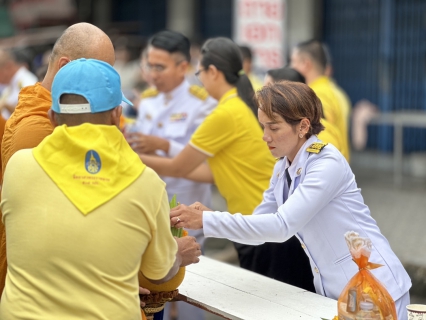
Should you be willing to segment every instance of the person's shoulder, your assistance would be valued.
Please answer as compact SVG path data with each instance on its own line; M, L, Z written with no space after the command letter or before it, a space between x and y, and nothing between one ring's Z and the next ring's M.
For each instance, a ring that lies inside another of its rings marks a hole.
M205 101L208 99L209 95L205 88L202 87L197 85L190 85L188 91L190 94L192 96L199 100L204 101Z
M32 149L23 149L16 151L11 157L7 163L6 168L6 172L8 168L12 168L16 167L20 170L27 168L30 163L31 160L34 159L32 152Z
M160 93L156 88L148 88L141 93L140 98L143 99L143 100L157 97Z
M307 146L306 151L310 154L309 158L310 162L315 161L340 163L344 166L347 162L342 154L335 146L330 143L323 142L319 140Z
M154 170L149 167L145 167L145 168L140 176L138 180L146 186L146 185L150 185L150 188L165 188L166 184L165 183Z

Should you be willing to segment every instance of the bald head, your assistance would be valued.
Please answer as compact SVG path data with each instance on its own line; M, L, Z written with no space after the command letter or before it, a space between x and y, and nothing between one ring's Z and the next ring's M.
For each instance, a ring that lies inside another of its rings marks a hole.
M97 59L106 62L113 66L115 59L114 49L110 39L100 28L88 23L78 23L68 27L56 42L53 49L50 61L51 63L62 57L66 57L70 60L80 59L78 58Z

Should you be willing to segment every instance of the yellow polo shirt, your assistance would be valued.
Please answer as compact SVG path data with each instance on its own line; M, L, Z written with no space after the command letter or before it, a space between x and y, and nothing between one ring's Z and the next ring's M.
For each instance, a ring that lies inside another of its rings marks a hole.
M325 128L323 131L322 131L317 135L320 140L324 142L332 144L341 152L342 152L342 137L338 129L325 119L323 118L321 122Z
M348 131L347 122L344 117L344 106L341 105L339 100L336 94L334 84L329 78L325 76L321 76L311 83L309 85L321 101L323 108L324 116L326 120L336 127L341 135L341 143L342 141L341 151L343 155L349 163L349 150Z
M235 87L223 95L218 105L199 127L190 140L190 145L209 156L208 161L219 191L226 200L229 211L233 213L251 214L257 205L261 203L263 192L268 188L275 161L266 144L262 139L263 134L259 124L253 113L238 95Z
M165 184L152 169L146 168L131 184L105 203L84 215L78 208L51 178L36 160L31 148L15 152L6 167L3 185L1 208L6 231L8 267L5 286L0 305L0 319L32 319L36 320L79 319L140 319L138 274L139 270L149 279L162 279L174 264L177 245L170 232L169 208ZM94 139L117 147L116 142L127 143L116 128L105 128L101 136L95 135ZM42 144L65 130L58 127ZM70 142L62 140L58 144L59 148ZM67 130L79 130L78 126ZM102 164L104 168L107 164L106 159Z

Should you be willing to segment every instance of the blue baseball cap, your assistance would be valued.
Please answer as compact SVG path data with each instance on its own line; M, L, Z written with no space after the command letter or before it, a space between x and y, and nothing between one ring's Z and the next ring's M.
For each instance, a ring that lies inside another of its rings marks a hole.
M61 68L57 73L54 79L51 92L52 96L52 110L57 113L64 114L98 113L110 110L120 105L122 101L130 105L134 105L122 95L120 77L114 68L109 64L99 60L81 58L70 62ZM73 94L82 96L89 102L86 104L60 104L60 97L64 94Z

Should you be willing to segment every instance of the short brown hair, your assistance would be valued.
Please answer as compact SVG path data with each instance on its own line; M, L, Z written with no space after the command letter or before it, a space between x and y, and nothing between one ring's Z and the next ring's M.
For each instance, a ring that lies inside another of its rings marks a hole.
M306 137L320 133L324 128L320 121L322 114L322 105L319 99L312 90L306 84L289 81L279 81L265 86L256 92L256 98L259 108L272 120L276 120L276 115L280 116L288 123L293 126L297 125L303 118L307 118L310 122L310 127Z

